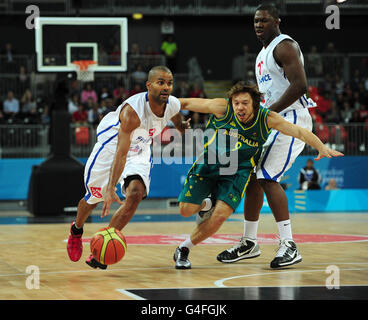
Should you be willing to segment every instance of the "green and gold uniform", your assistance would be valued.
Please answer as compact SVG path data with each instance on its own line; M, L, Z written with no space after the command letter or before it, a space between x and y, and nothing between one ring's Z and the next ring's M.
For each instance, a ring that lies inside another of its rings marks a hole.
M261 155L263 145L266 141L271 131L266 121L269 110L265 108L260 107L255 119L249 126L246 126L237 119L232 107L228 102L226 113L221 119L212 114L207 124L206 129L213 129L213 134L204 145L204 151L194 163L188 173L182 190L178 198L179 202L184 202L196 204L201 204L206 197L211 193L217 200L221 200L228 204L235 210L243 197L247 186L249 182L251 174ZM219 160L221 155L229 158L233 152L237 152L237 169L235 174L231 175L220 174L220 170L229 167L229 163L223 165ZM224 134L227 137L219 137Z

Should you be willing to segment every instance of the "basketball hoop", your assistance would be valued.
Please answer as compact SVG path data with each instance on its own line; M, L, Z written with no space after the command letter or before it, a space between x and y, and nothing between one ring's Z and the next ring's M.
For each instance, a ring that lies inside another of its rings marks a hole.
M97 63L96 61L90 60L80 60L78 61L73 61L72 63L74 64L75 70L77 74L77 80L79 80L82 82L87 82L94 81L94 67Z

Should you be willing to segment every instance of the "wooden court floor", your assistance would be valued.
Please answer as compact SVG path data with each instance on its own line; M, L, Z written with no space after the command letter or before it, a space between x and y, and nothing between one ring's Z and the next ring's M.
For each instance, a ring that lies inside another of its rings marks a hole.
M182 236L190 233L194 226L194 221L168 221L164 218L156 222L149 217L146 222L130 222L123 232L126 237L139 241L145 239L149 243L139 244L128 243L127 255L119 263L109 266L107 270L94 270L84 263L89 254L89 243L85 242L82 259L78 262L71 262L67 256L66 245L70 224L73 218L64 223L0 224L0 300L63 300L67 299L76 300L95 299L100 300L169 299L244 299L244 292L239 294L239 288L249 288L249 299L276 299L269 296L260 295L258 288L273 288L278 290L280 299L294 299L295 288L323 288L320 294L322 300L324 292L335 292L338 298L343 288L348 287L355 292L360 292L358 298L368 299L368 213L306 214L291 215L294 236L305 240L296 242L303 258L302 262L288 268L278 270L270 269L269 264L274 257L278 246L276 238L277 228L272 215L262 214L258 231L264 241L260 240L261 254L258 258L240 261L232 264L224 264L217 261L216 256L219 252L231 246L225 240L230 238L235 243L243 229L242 215L234 215L223 225L218 234L227 236L212 239L209 244L201 244L191 250L190 257L192 264L192 270L176 270L172 259L173 253ZM84 237L88 238L108 223L91 223L85 225ZM167 244L156 244L154 239L166 235ZM283 288L294 288L282 296ZM327 290L326 284L341 288ZM345 292L344 299L354 298Z

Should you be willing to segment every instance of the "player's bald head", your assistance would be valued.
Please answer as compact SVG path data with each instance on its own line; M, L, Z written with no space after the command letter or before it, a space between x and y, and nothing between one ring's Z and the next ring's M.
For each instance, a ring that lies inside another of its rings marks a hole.
M151 68L148 74L148 81L151 82L155 79L156 76L161 72L167 73L172 75L172 73L170 69L165 66L154 66L156 67Z

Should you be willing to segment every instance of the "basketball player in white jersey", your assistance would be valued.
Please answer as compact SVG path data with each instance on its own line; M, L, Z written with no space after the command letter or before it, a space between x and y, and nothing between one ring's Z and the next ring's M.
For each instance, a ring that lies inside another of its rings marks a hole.
M146 84L147 92L139 93L127 99L113 112L108 113L101 121L97 129L97 141L87 162L85 168L84 178L86 190L86 195L79 201L76 221L72 223L68 240L67 249L70 260L78 261L82 254L82 240L83 226L86 220L98 203L103 201L102 217L109 214L111 204L116 201L121 205L112 217L109 226L121 230L131 219L141 200L149 194L150 174L152 163L151 143L153 138L161 133L170 120L182 134L189 125L189 120L183 123L180 113L180 101L175 97L170 95L173 88L173 76L170 70L164 66L156 66L150 70ZM106 269L106 265L101 264L90 255L86 263L94 268ZM114 190L119 181L126 198L123 203Z
M264 192L277 223L280 235L280 245L276 256L270 264L270 268L278 268L288 266L300 262L302 258L293 240L289 215L287 196L279 183L284 173L289 169L296 158L302 151L305 145L302 141L285 135L277 131L273 130L264 146L263 152L246 192L244 208L244 232L240 242L233 247L220 253L217 257L220 262L231 263L243 259L255 258L261 254L257 241L258 219L263 203ZM262 105L278 113L288 121L312 131L312 120L307 108L315 106L314 102L306 97L307 87L303 56L298 44L289 36L281 33L279 28L280 20L278 11L274 5L267 4L258 6L254 18L254 27L256 35L263 45L262 49L256 59L255 71L258 87L263 96Z

